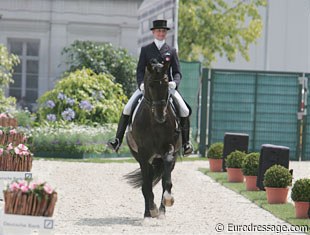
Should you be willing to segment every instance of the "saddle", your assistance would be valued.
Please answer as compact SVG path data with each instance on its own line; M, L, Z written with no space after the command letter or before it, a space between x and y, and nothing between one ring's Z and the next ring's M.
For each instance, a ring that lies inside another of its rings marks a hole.
M141 93L141 95L137 97L133 104L132 111L129 120L126 136L127 142L135 152L138 152L138 148L134 139L132 136L132 124L135 118L135 116L143 99L143 95ZM176 118L176 132L181 132L181 128L179 112L176 104L172 98L169 99L169 100L173 113Z
M135 115L143 99L143 94L139 95L133 103L133 105L129 120L129 124L128 125L131 131L131 127L135 117ZM181 129L180 128L180 119L179 110L177 109L177 105L175 101L171 98L169 98L169 101L173 112L176 119L177 126L177 130Z

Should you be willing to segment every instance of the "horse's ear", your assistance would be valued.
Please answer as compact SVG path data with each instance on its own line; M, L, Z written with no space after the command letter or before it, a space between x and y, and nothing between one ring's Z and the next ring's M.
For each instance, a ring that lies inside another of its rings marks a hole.
M164 64L163 69L164 67L164 71L167 71L169 68L171 62L169 61L165 61Z

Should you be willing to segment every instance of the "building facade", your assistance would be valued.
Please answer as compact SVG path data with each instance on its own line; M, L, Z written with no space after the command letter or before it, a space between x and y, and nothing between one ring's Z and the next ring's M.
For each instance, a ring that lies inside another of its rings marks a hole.
M177 47L177 22L178 17L177 13L178 1L176 0L145 0L141 5L138 11L139 30L138 33L138 54L141 47L150 43L154 40L154 38L150 30L153 21L159 19L163 19L167 20L167 24L170 29L167 35L166 42L170 45Z
M55 83L66 69L61 54L62 49L68 46L76 40L88 40L100 42L109 42L118 47L126 48L133 56L137 56L137 33L138 29L137 12L143 0L0 0L0 43L5 45L13 53L19 56L21 63L16 67L14 75L14 82L7 91L7 95L16 97L18 101L22 99L28 103L34 103L36 99L48 90L52 89Z

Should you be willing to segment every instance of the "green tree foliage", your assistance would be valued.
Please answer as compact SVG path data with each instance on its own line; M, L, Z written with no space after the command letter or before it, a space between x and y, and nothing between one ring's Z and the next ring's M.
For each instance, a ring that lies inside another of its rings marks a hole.
M136 88L136 80L135 73L137 61L133 57L129 55L126 49L119 48L117 49L113 47L111 43L107 43L87 41L79 41L77 40L68 47L63 49L62 54L65 55L65 62L69 68L68 72L72 72L78 69L82 69L83 67L88 68L92 70L97 74L102 73L108 73L112 74L115 78L115 82L122 84L124 90L127 96L130 96Z
M81 69L69 74L62 79L55 85L54 89L47 92L42 96L38 100L39 107L38 112L40 122L55 122L59 121L72 122L79 124L110 123L117 122L125 102L127 102L127 98L122 89L121 85L113 82L113 77L109 74L97 74L89 69Z
M196 0L190 1L184 0L180 0L179 13L179 36L180 58L186 60L201 60L205 66L211 67L212 62L216 60L216 55L226 56L229 61L234 61L238 51L248 62L249 58L248 52L249 45L253 43L261 36L262 28L262 22L261 17L258 11L258 7L265 6L267 0L236 0L232 1L220 0Z
M18 64L19 60L18 56L9 53L7 49L4 45L0 44L0 112L4 112L6 111L14 105L16 101L15 98L11 97L6 98L4 93L5 87L6 89L9 85L9 84L14 82L12 78L14 66Z

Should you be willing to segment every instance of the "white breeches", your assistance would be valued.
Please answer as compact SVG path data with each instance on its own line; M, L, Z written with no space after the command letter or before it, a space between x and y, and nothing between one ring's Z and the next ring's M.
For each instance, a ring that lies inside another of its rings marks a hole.
M125 115L131 115L132 109L133 104L137 97L143 93L138 89L133 93L133 94L129 100L128 101L124 108L123 113Z
M170 89L170 93L172 96L173 100L177 103L179 111L181 117L187 117L189 114L189 110L186 104L181 96L178 91L174 89ZM142 94L142 93L138 88L133 94L125 106L123 112L124 115L130 115L132 111L133 102L135 101L138 96Z

